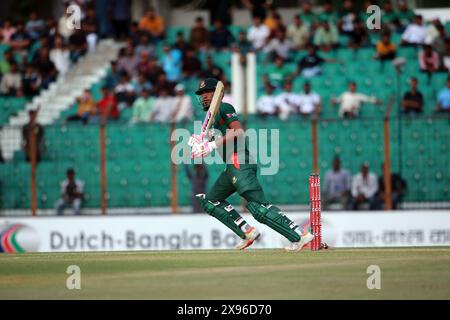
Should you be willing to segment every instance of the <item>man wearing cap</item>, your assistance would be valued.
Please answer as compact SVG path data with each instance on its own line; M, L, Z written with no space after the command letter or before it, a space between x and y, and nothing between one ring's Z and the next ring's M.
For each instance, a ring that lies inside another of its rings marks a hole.
M309 231L305 233L277 207L270 203L265 197L264 192L257 178L257 164L250 154L245 135L233 105L222 102L215 117L213 125L213 133L209 132L205 135L193 135L189 141L192 148L192 157L197 158L207 157L215 148L226 164L225 170L221 173L210 191L205 194L197 194L196 196L201 206L205 212L219 220L243 240L236 248L241 250L246 248L259 238L260 233L246 222L226 199L237 191L247 202L246 207L257 221L265 224L291 241L291 245L285 249L289 251L299 251L315 237ZM199 97L199 101L206 113L209 109L218 80L212 78L208 78L200 83L199 89L195 92Z

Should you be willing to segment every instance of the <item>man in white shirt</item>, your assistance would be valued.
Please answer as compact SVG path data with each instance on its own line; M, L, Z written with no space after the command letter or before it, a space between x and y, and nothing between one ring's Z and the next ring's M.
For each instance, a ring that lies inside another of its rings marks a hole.
M174 97L173 102L174 108L172 116L173 121L178 122L191 120L193 116L193 106L192 102L191 97L185 94L185 88L183 84L177 84L174 89L176 94L175 99Z
M150 115L150 121L160 122L164 123L168 123L173 121L173 117L172 117L174 109L174 97L170 96L165 88L162 88L159 96L156 100Z
M299 113L304 116L307 116L315 113L317 115L320 113L321 109L321 100L320 96L316 93L315 92L311 92L311 86L309 82L305 82L304 87L304 92L298 96Z
M279 115L280 113L280 109L277 104L277 98L274 94L273 96L273 91L274 87L268 83L265 86L265 95L259 97L256 104L257 108L257 113L262 116L266 117L267 116Z
M339 116L346 118L353 118L357 116L359 112L360 107L363 102L377 104L381 104L380 100L373 96L368 96L361 93L356 93L356 83L352 81L349 85L349 91L343 93L337 98L331 98L331 104L334 105L340 102Z
M66 173L67 179L61 182L60 186L61 192L61 197L56 204L57 215L63 215L64 209L70 206L73 208L75 215L80 215L81 204L83 197L84 182L75 178L75 171L72 169L68 169Z
M352 204L353 210L358 210L361 204L365 203L369 203L370 209L372 210L376 209L377 205L377 201L376 194L378 190L378 181L376 175L370 172L368 163L363 163L361 167L361 172L354 176L352 183L352 187L351 191L352 195Z
M307 44L309 40L310 34L308 26L301 21L300 15L295 15L293 24L289 25L287 33L288 39L290 39L292 42L296 50L300 50L304 49Z
M299 104L298 106L299 99L299 95L293 92L292 91L292 83L286 80L283 87L284 91L276 96L275 103L279 108L284 117L286 117L290 114L297 114L299 109Z
M283 58L285 60L289 58L289 54L292 49L293 49L293 45L291 41L286 37L286 32L283 30L277 30L276 32L276 36L264 47L263 51L266 53L274 53L279 56Z
M255 16L253 19L254 24L249 28L247 35L248 40L250 41L254 50L261 50L264 46L266 43L266 41L270 34L270 31L268 27L264 24L262 24L260 17Z
M423 19L421 15L416 15L412 24L408 25L408 26L402 36L401 43L403 45L419 45L424 44L426 37L426 28L423 24Z

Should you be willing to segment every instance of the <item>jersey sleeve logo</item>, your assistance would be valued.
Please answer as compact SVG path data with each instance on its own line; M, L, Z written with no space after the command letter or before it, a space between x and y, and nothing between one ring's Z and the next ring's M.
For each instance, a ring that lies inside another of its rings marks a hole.
M237 117L237 114L235 113L229 113L225 115L229 118Z

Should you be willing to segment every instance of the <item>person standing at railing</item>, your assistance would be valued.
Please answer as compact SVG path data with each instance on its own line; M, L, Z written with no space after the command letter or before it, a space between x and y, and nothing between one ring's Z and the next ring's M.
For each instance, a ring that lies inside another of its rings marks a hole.
M37 110L29 110L29 121L26 125L22 127L22 144L26 157L26 159L29 163L31 160L31 152L33 149L31 145L30 134L32 131L35 136L35 142L36 146L34 148L36 156L36 162L39 163L45 150L45 144L44 137L45 131L43 126L37 123Z

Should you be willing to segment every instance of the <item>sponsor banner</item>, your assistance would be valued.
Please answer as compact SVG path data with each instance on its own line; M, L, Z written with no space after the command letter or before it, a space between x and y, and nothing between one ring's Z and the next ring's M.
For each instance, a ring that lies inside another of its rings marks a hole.
M214 249L232 249L241 240L217 220L207 215L196 215L162 216L114 216L80 217L0 218L0 252L12 253L29 252L111 251L138 250ZM429 246L450 245L450 211L405 211L401 212L346 212L322 214L322 239L331 247L385 247L408 246ZM271 229L257 222L249 215L242 216L261 231L263 237L251 248L281 248L288 245L288 241ZM309 213L288 213L287 215L304 229L309 228Z

